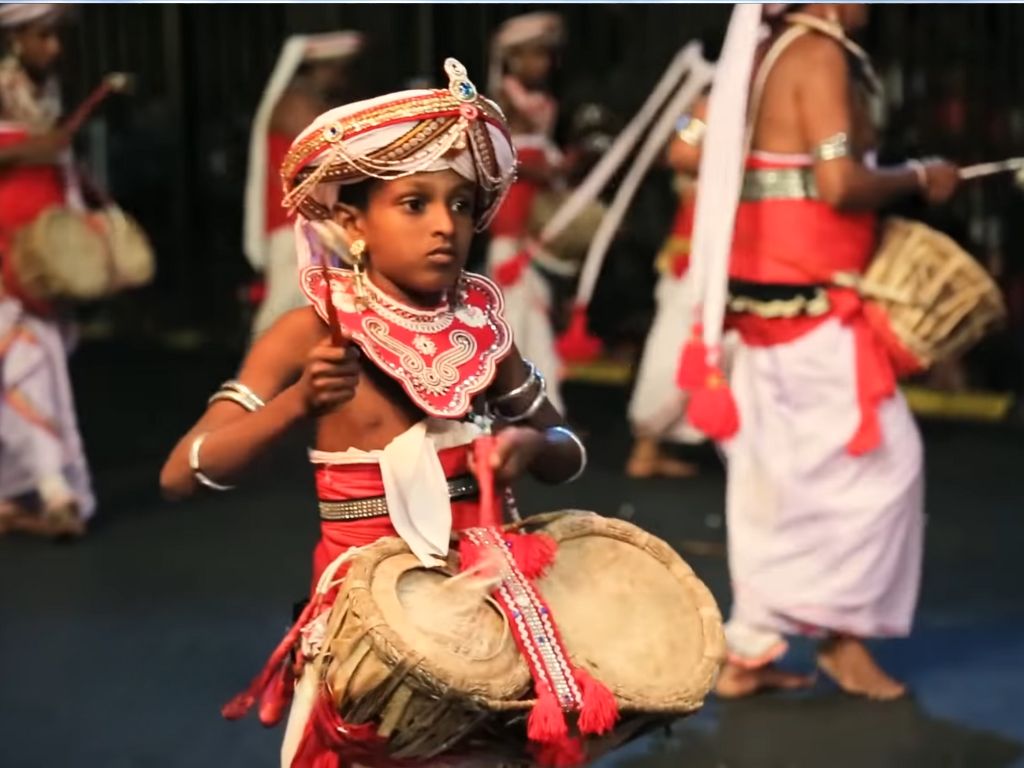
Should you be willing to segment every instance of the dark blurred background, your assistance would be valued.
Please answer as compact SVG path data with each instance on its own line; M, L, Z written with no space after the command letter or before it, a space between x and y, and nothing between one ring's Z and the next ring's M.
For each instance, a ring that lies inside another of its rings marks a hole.
M72 106L107 72L120 69L139 75L135 96L111 101L81 136L78 147L97 176L107 182L118 202L139 218L156 244L160 276L151 288L84 311L87 332L172 345L243 344L249 323L246 289L253 277L241 251L241 211L250 119L286 35L349 28L365 32L370 47L359 61L356 80L365 96L437 79L444 56L460 57L481 85L485 80L489 37L504 18L542 6L500 5L344 5L124 5L82 4L68 29L64 77L67 103ZM1024 154L1024 56L1018 43L1024 31L1024 9L1011 5L875 5L864 43L874 55L886 86L883 159L941 154L963 164ZM585 101L604 104L620 122L631 117L677 49L692 39L702 40L708 58L715 57L730 9L727 5L553 5L566 20L568 35L558 77L563 116ZM952 234L996 274L1011 306L1011 326L973 350L965 367L970 387L1018 392L1024 389L1024 195L1006 175L966 186L952 205L940 210L903 210ZM655 170L639 194L611 257L593 305L599 333L634 341L644 333L652 304L652 259L669 228L675 203L667 171Z

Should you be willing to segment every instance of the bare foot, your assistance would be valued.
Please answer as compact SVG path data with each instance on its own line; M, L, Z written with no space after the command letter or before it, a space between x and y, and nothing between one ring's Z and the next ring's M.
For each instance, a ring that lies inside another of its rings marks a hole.
M817 657L818 666L844 691L853 695L864 696L870 699L886 701L896 699L905 695L907 691L906 686L887 675L877 664L862 641L856 638L844 636L830 639L820 645Z
M7 530L54 539L71 538L81 538L86 532L86 522L80 517L76 504L70 502L39 512L26 510L7 518Z
M76 503L72 501L44 510L42 517L47 521L49 528L49 534L54 538L79 538L85 535L86 529L85 520L81 517Z
M660 456L656 464L656 471L659 476L670 478L687 478L696 476L699 472L698 466L692 463L685 461L664 456Z
M698 472L697 466L688 462L665 456L662 452L656 439L643 437L635 440L634 447L626 466L626 473L628 477L635 479L645 479L657 476L672 478L685 478L695 476Z
M25 509L19 504L13 501L3 500L0 503L0 535L16 528L16 520L25 513Z
M810 675L803 675L783 671L771 664L751 669L748 669L731 662L727 662L720 673L715 690L717 697L725 699L732 699L750 696L762 691L773 690L793 690L807 688L813 685L814 677Z

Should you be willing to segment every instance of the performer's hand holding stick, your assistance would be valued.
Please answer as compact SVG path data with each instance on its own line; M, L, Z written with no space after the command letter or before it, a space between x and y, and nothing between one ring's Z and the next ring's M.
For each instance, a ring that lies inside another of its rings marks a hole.
M131 87L133 78L129 75L124 73L113 73L106 76L103 80L63 123L62 128L69 136L77 132L88 119L96 108L112 93L122 93L128 91Z

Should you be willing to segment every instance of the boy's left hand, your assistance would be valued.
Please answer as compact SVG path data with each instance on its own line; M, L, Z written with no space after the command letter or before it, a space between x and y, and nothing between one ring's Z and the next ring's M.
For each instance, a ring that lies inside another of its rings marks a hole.
M525 473L544 447L546 438L543 433L531 427L508 426L495 434L495 447L492 457L492 466L496 485L501 486L508 484ZM472 471L476 471L470 452L470 464Z

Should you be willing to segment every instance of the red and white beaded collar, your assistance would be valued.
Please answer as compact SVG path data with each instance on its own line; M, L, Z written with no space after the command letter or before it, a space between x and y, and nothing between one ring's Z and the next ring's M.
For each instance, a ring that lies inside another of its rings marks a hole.
M457 302L426 310L409 307L385 294L364 277L365 309L358 302L353 272L329 268L330 302L325 287L324 271L319 267L307 267L301 274L301 288L321 318L327 322L329 308L333 307L342 328L348 332L363 352L384 372L399 382L409 396L427 415L442 418L460 418L470 410L473 397L488 387L494 378L497 364L510 352L513 334L503 316L503 299L500 291L488 278L465 272L459 283Z

